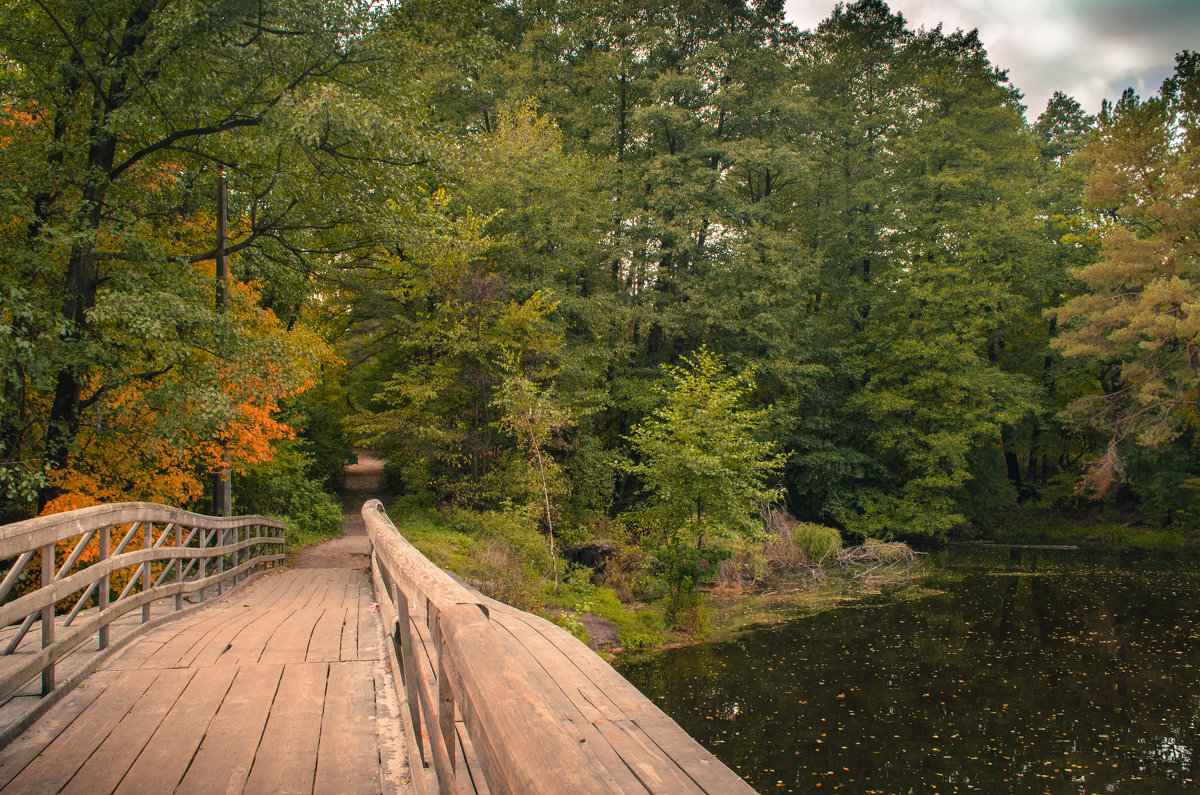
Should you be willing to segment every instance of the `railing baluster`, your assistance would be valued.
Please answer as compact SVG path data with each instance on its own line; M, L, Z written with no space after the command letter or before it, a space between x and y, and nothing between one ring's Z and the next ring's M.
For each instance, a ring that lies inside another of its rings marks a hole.
M217 586L217 596L220 597L223 592L223 579L225 554L223 550L217 557L217 573L218 577ZM225 544L225 531L224 528L217 530L217 544L218 548L223 548Z
M66 619L64 626L70 626L77 616L84 608L87 601L97 589L100 581L96 581L91 583L85 591L83 595L79 598Z
M446 667L445 656L439 647L438 664L438 688L439 708L438 721L444 745L449 757L451 771L456 771L457 758L455 736L456 709L454 691Z
M140 566L139 569L134 571L131 575L128 581L119 595L113 602L120 602L126 598L137 584L140 571Z
M3 654L6 656L13 653L19 645L33 623L39 616L40 612L35 612L28 615L18 630L16 634L10 641Z
M393 586L393 601L398 614L396 630L396 639L392 642L398 645L398 652L400 657L406 696L419 754L424 757L422 738L419 695L417 688L417 678L416 656L411 631L411 622L407 597L397 586Z
M53 645L55 634L54 618L55 614L55 605L52 600L47 606L42 608L41 614L42 629L41 634L41 643L43 651ZM51 584L54 577L54 565L55 543L42 547L41 552L42 587L47 587ZM41 683L43 696L50 694L55 688L55 664L52 659L42 671Z
M36 550L27 550L18 557L0 585L0 602L5 598L15 582L31 559Z
M125 534L115 550L113 550L112 555L114 557L122 553L125 548L131 540L136 532L141 526L143 523L140 521L131 522L128 532Z
M91 530L79 536L81 537L66 560L53 576L53 580L57 581L68 575L72 566L76 563L83 552L87 544L95 534L96 530Z

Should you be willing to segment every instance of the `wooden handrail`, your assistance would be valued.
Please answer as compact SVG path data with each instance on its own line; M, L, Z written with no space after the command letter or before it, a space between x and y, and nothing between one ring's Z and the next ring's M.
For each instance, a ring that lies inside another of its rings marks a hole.
M585 645L549 622L490 599L461 584L424 558L395 528L376 499L364 504L362 513L372 548L372 566L379 608L388 631L398 690L409 706L403 715L409 735L409 761L419 793L426 790L426 775L433 775L438 793L481 791L500 793L753 792L748 785L688 735Z
M227 582L235 586L255 570L274 565L284 559L285 524L263 516L213 517L153 503L116 503L50 515L0 526L0 645L0 657L17 657L16 664L4 666L0 678L0 701L10 697L40 673L42 697L55 693L55 663L96 633L100 651L109 647L109 624L140 606L142 623L150 623L152 602L174 595L174 611L182 611L184 595L196 593L203 602L205 589L215 586L219 595ZM31 573L35 554L41 574L39 587L18 597L8 599L21 576ZM115 599L111 579L121 570L129 570L129 580ZM33 623L41 621L41 646L23 642ZM66 560L59 564L54 554L59 542L72 541ZM71 606L59 614L58 607L66 600ZM140 536L142 543L136 550L131 545ZM94 547L94 561L85 553ZM65 614L66 620L60 624L55 617Z

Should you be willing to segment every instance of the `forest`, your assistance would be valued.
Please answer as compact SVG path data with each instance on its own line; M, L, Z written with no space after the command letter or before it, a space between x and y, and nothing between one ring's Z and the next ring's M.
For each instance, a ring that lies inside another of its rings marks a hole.
M846 543L896 539L919 545L986 536L1005 516L1122 514L1185 541L1200 529L1200 55L1185 50L1155 96L1126 92L1092 116L1062 92L1032 113L974 32L914 28L881 0L842 4L814 30L796 30L775 0L512 0L505 2L262 0L37 0L0 6L0 520L136 499L211 509L214 467L231 460L234 510L286 516L298 534L336 532L340 465L356 446L384 455L397 499L469 535L492 537L492 573L527 564L555 582L570 577L562 549L603 538L678 596L763 535L763 511L785 512L815 533L832 527ZM218 242L218 175L228 180L227 243ZM228 258L229 284L217 281L217 260Z

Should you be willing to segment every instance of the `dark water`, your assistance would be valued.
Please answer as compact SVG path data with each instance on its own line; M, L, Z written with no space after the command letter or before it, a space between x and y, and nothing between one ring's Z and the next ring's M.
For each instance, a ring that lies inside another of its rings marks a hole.
M760 791L888 793L917 792L1166 793L1196 790L1200 772L1200 585L1196 564L1085 557L1078 553L1011 550L952 551L932 556L921 582L899 591L748 633L735 642L678 649L622 660L617 667L691 734Z

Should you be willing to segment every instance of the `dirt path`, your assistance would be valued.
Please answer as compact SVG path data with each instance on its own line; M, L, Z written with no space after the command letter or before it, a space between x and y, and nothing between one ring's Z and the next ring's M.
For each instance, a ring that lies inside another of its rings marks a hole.
M370 550L361 514L361 507L365 501L379 497L383 483L383 461L359 450L357 463L346 467L345 490L342 495L344 521L343 536L305 550L296 559L294 568L368 568Z

